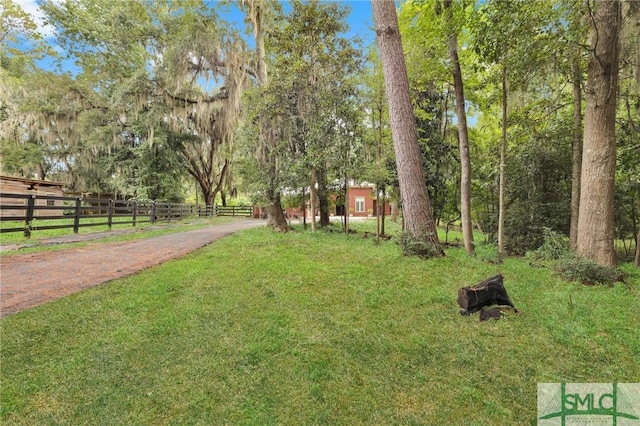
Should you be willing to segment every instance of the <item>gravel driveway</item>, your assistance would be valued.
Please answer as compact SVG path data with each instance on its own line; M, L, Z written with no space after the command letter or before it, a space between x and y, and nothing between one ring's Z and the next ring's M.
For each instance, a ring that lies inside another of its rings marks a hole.
M175 258L181 257L218 239L237 231L265 225L265 221L249 219L190 231L177 233L135 241L99 244L84 247L29 254L11 254L0 257L0 317L4 317L12 314L105 282L132 274Z

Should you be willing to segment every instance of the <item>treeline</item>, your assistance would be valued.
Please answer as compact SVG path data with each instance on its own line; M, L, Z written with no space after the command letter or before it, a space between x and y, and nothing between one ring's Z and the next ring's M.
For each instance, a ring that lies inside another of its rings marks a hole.
M2 0L0 118L2 173L65 182L70 189L120 193L128 197L182 201L194 186L207 204L242 194L271 207L271 217L277 229L288 229L281 208L289 203L317 205L321 226L327 224L332 192L346 198L346 183L353 180L376 183L376 196L401 205L401 185L392 136L382 66L377 48L347 37L348 2L237 0L210 4L196 0L161 2L90 0L60 3L47 0L40 5L55 39L44 38L33 18L11 0ZM638 242L640 202L640 3L632 1L547 0L535 2L442 0L402 2L397 12L422 168L434 221L463 224L466 250L473 253L471 227L480 228L501 254L523 254L542 245L545 228L566 234L573 248L604 265L616 264L615 239ZM73 64L72 71L38 67L43 59Z

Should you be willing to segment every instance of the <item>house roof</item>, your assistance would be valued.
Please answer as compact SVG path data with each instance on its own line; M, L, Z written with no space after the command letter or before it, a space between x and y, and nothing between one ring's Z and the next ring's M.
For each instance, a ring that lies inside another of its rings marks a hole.
M62 188L65 184L60 182L44 181L45 180L30 179L18 177L4 176L0 176L0 181L5 181L22 183L26 185L33 186L43 186L58 187Z

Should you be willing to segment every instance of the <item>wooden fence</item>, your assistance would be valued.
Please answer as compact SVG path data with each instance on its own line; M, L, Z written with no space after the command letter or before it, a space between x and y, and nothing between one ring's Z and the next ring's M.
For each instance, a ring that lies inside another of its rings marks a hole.
M254 209L253 206L210 206L215 208L215 216L243 216L252 217L254 213Z
M102 226L106 225L110 228L114 225L128 224L135 226L140 223L149 223L177 221L192 217L236 216L253 217L253 206L204 206L200 205L144 201L115 200L94 198L79 198L45 195L12 194L0 192L0 233L17 232L24 232L25 237L29 237L33 231L69 228L76 234L81 227ZM20 226L6 222L24 222ZM47 221L47 224L37 224L42 221ZM5 227L5 222L9 225L14 227Z

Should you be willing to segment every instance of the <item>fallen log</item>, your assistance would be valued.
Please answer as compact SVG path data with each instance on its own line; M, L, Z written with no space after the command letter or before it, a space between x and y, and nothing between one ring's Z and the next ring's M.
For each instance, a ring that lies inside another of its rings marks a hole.
M470 315L481 310L485 307L496 305L511 307L515 313L519 312L515 307L508 294L503 282L504 280L503 276L499 274L477 284L471 287L467 286L459 289L457 301L462 315ZM482 315L486 318L481 318L481 320L490 318L491 317L495 318L500 316L500 313L496 312L492 314Z

